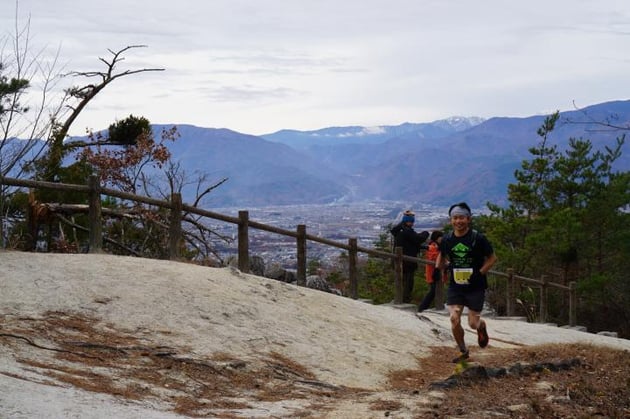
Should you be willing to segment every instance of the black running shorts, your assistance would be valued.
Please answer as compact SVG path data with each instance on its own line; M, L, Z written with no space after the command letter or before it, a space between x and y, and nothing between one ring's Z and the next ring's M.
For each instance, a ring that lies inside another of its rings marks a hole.
M478 312L482 311L485 299L485 289L468 290L464 287L450 286L447 291L447 300L446 305L460 305L468 307L471 310Z

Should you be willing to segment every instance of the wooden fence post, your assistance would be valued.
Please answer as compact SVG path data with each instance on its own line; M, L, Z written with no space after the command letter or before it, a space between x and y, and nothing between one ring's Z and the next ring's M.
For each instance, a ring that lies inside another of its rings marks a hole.
M515 312L514 279L514 268L507 268L507 275L508 273L506 288L506 316L514 316Z
M540 304L539 323L544 323L547 321L548 289L548 279L546 275L541 275L540 298Z
M350 297L354 299L358 299L358 279L357 270L358 250L357 238L349 238L348 243L349 247L348 268L348 274L350 290Z
M248 232L249 218L248 211L243 210L239 211L238 236L238 268L241 272L245 273L249 273L249 245Z
M88 179L88 186L90 189L88 196L89 207L88 218L88 253L102 253L102 213L100 187L100 183L96 175L91 175Z
M571 281L569 284L569 325L572 327L577 325L577 318L576 314L577 308L577 285L575 281Z
M37 221L35 210L36 201L35 196L36 188L29 188L28 203L26 212L27 228L28 233L27 237L27 241L25 246L25 250L29 251L33 251L36 249L38 236L39 227Z
M180 252L180 246L182 239L182 221L183 205L181 193L171 193L171 202L172 206L170 210L169 240L169 260L179 260L181 255Z
M306 225L301 224L297 226L297 281L298 285L302 286L306 285L307 258L306 253Z
M395 248L395 255L396 255L394 267L395 276L394 281L395 289L394 304L402 304L403 300L403 287L402 274L403 256L402 247L399 246Z

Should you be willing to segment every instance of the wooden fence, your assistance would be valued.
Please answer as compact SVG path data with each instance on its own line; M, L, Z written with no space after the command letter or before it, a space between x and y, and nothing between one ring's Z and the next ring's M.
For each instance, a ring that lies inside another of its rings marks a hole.
M348 264L349 296L354 299L358 299L358 276L357 265L359 252L378 258L394 260L395 293L394 304L402 304L402 261L416 261L422 265L433 262L423 259L402 255L402 248L398 247L392 253L359 246L356 238L349 238L347 244L308 234L305 225L298 225L296 231L287 230L250 220L248 211L239 211L237 218L187 205L182 202L181 194L172 194L169 202L102 187L94 176L89 179L87 185L70 184L0 177L0 186L4 185L37 189L49 189L66 191L85 192L88 197L88 232L90 253L98 253L102 251L102 222L101 195L104 195L151 205L170 210L168 255L170 260L180 260L180 245L182 237L182 213L186 212L238 225L238 269L249 274L249 227L281 235L295 238L297 255L297 277L298 285L305 285L307 269L307 240L348 251ZM524 283L540 289L538 306L539 306L538 322L546 322L548 313L547 306L549 288L556 288L569 293L569 326L577 325L576 312L576 283L572 282L567 286L551 282L543 275L540 280L515 275L510 269L507 273L491 270L489 274L506 280L507 288L505 299L507 316L514 316L516 312L515 290L518 283ZM436 289L436 306L441 306L444 300L442 283Z

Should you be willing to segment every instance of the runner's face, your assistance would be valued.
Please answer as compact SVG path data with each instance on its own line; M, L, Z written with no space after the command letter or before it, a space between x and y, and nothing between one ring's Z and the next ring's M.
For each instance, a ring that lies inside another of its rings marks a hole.
M451 223L455 231L464 233L468 230L470 222L470 218L469 216L461 215L455 215L451 216Z

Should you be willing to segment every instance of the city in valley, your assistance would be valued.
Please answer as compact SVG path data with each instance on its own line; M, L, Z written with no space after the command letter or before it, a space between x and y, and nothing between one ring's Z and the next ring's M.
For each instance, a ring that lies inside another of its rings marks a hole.
M306 225L306 233L347 245L349 238L357 238L358 246L372 248L381 234L386 233L401 212L407 209L413 210L416 215L415 231L440 229L447 220L447 208L421 204L411 205L398 202L384 201L375 202L295 205L253 208L212 208L211 211L231 216L238 217L238 211L248 210L249 220L296 232L298 225ZM249 254L262 257L266 265L276 264L288 269L294 269L296 265L296 239L278 234L249 228ZM212 229L223 236L230 238L230 243L217 242L216 247L223 260L237 253L237 228L234 224L213 220L207 223ZM332 261L345 251L338 248L307 240L307 260Z

